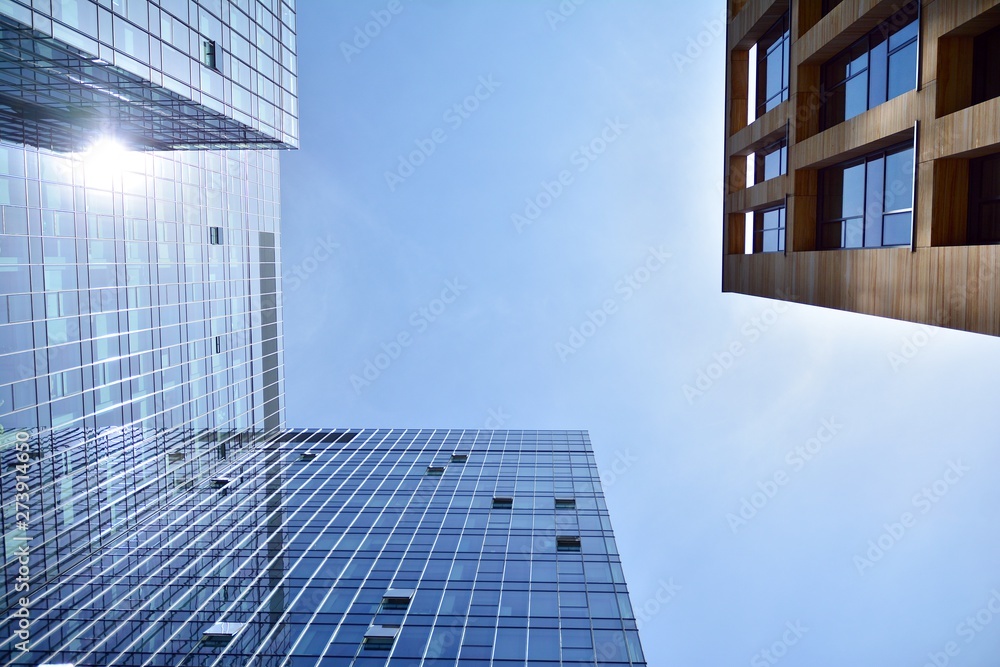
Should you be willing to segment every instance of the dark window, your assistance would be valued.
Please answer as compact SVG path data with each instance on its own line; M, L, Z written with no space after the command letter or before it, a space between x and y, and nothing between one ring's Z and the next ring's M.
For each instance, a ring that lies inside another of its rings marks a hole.
M213 226L209 228L210 236L210 244L215 245L222 245L222 227Z
M975 245L1000 243L1000 154L997 154L970 161L969 243Z
M823 8L822 6L824 16L830 12L844 0L823 0Z
M216 336L215 339L215 352L217 353L221 353L222 351L222 340L221 336Z
M468 454L453 453L451 456L451 461L456 462L465 463L468 459Z
M439 476L443 475L445 468L444 466L436 466L432 465L427 467L426 474L433 476Z
M823 170L820 174L819 246L824 249L900 246L910 244L913 198L913 146L912 142Z
M783 252L785 248L785 208L783 205L778 207L757 211L753 213L754 223L754 252Z
M789 17L787 11L756 44L757 53L756 96L756 117L759 117L788 99L790 34Z
M910 2L871 32L822 67L822 80L825 102L822 111L823 129L828 128L847 120L915 88L916 84L918 37L919 30L918 7L915 2Z
M509 497L494 497L492 503L492 507L495 509L512 509L513 505L513 499Z
M203 39L202 44L202 63L206 66L214 70L218 69L217 65L216 44L215 40Z
M576 509L576 503L575 499L571 498L555 498L555 509Z
M558 552L581 552L581 539L577 536L557 536L556 544Z
M390 589L383 595L382 606L382 610L404 610L408 608L413 594L413 590L404 590Z
M976 38L974 44L973 69L973 104L977 104L1000 96L1000 25Z
M787 173L787 140L783 138L756 152L755 159L754 178L756 184Z

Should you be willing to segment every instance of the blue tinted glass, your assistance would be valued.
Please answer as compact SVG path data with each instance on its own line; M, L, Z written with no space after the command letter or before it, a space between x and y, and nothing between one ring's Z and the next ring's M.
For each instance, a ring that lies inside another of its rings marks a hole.
M912 208L913 188L913 149L909 148L903 151L887 155L885 161L885 211L894 211Z
M917 48L917 43L915 42L889 56L888 91L888 100L915 88L916 82Z
M850 119L862 113L868 109L868 73L864 72L849 80L845 85L844 120Z
M891 214L884 216L884 226L882 243L887 246L902 245L908 245L911 241L911 228L912 212Z

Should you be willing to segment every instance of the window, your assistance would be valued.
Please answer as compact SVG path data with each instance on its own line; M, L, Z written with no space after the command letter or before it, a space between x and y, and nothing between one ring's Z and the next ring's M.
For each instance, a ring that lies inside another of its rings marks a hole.
M443 475L445 468L444 466L432 465L427 467L426 474L432 476L439 476Z
M509 497L494 497L492 503L492 509L512 509L513 503L513 499Z
M217 64L216 43L214 40L206 39L202 39L202 62L205 66L214 70L218 70Z
M819 237L821 249L903 246L910 243L913 206L913 174L914 166L913 143L909 143L823 170L819 177Z
M783 252L785 248L785 206L776 207L753 212L754 233L753 246L754 252Z
M973 49L973 104L978 104L1000 96L1000 66L1000 26L999 26L975 38Z
M382 610L404 610L408 608L413 595L414 591L409 589L389 589L384 594L382 600Z
M867 35L823 66L822 71L822 86L825 103L822 109L822 123L824 130L916 88L919 24L917 2L910 2Z
M824 16L830 12L844 0L823 0L823 6L822 8Z
M757 151L754 155L755 162L754 167L754 182L759 183L787 173L787 141L785 137Z
M300 461L307 462L315 460L316 456L316 453L307 451L300 454L298 460Z
M581 552L581 540L579 536L557 536L556 541L557 552Z
M451 462L462 463L467 462L468 458L468 455L463 453L453 453L451 456Z
M756 117L759 117L788 99L789 83L789 60L790 34L789 15L787 11L756 44Z
M399 626L381 625L370 626L364 636L364 648L376 650L390 650L399 631Z
M222 227L213 226L209 228L210 236L209 241L211 245L222 245Z
M1000 244L1000 154L996 154L970 161L970 174L969 229L968 237L971 244Z
M202 638L205 643L211 645L224 645L229 643L244 628L245 624L233 622L216 622L203 632Z
M214 341L215 345L215 352L217 353L221 353L222 351L222 340L221 336L216 336Z
M555 498L555 509L576 509L576 503L575 499L571 498Z

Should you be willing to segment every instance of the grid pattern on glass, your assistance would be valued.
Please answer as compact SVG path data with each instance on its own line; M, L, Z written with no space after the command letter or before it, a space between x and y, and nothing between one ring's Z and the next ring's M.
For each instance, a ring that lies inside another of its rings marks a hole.
M968 236L970 244L993 244L1000 243L1000 153L970 161L969 231Z
M788 99L790 62L790 45L791 37L788 11L786 12L756 44L756 118L761 116Z
M825 101L821 112L823 129L829 128L915 88L916 84L919 28L919 3L914 0L905 5L877 27L822 67L822 96Z
M37 592L34 647L23 663L61 662L110 665L245 664L280 666L423 664L428 665L593 665L603 667L645 664L589 440L580 431L446 431L369 429L347 442L338 442L343 432L320 433L320 441L293 442L289 432L252 441L241 461L230 461L218 472L234 480L226 491L198 488L181 491L122 536ZM428 481L424 470L438 457L448 455L460 443L470 458L464 466L450 466L441 478ZM239 631L211 645L201 641L206 631L220 623L241 624ZM493 512L490 504L499 495L515 498L512 511ZM556 510L555 497L576 499L575 511ZM576 549L562 550L556 536L576 538ZM314 460L302 462L301 451L318 453Z
M62 151L79 150L109 125L115 127L136 147L152 149L222 147L297 147L298 135L294 7L288 0L207 0L117 1L99 6L95 0L53 0L49 16L36 1L33 13L27 0L8 0L0 6L0 98L14 109L0 112L0 125L6 139Z
M754 252L783 252L785 248L786 227L785 220L785 206L776 207L753 212L754 238Z
M901 246L910 244L913 202L913 172L914 166L913 143L910 142L820 171L819 179L819 234L821 249Z
M261 326L260 313L276 303L276 281L261 280L267 265L261 254L277 244L278 181L276 156L261 152L221 152L124 155L121 165L92 163L86 159L0 144L0 215L3 225L3 258L0 269L0 417L7 428L46 429L54 427L101 428L139 423L148 428L181 427L240 430L262 422L265 384L261 361L264 347L280 338L280 321L274 331ZM210 227L224 229L218 246L210 244ZM268 383L280 394L280 383Z

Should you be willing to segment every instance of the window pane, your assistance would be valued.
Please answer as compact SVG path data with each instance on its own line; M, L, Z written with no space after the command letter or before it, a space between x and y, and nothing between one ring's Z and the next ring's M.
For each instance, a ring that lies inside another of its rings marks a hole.
M885 209L884 189L883 185L884 179L885 159L880 156L867 162L866 200L865 211L865 231L864 246L869 247L877 247L881 245L882 231L882 214Z
M895 211L912 208L913 187L913 148L906 149L886 156L885 184L885 211Z
M868 106L868 74L865 72L848 81L845 88L844 113L844 120L852 118L867 110Z
M865 164L863 163L843 169L842 215L831 217L851 217L863 215L865 203Z
M901 213L886 215L884 219L884 228L882 241L884 246L909 245L910 241L912 213L909 212L905 213Z
M914 42L889 57L888 92L888 100L915 88L916 76L917 42Z
M858 248L862 247L864 222L862 217L849 219L845 223L844 241L843 248Z

